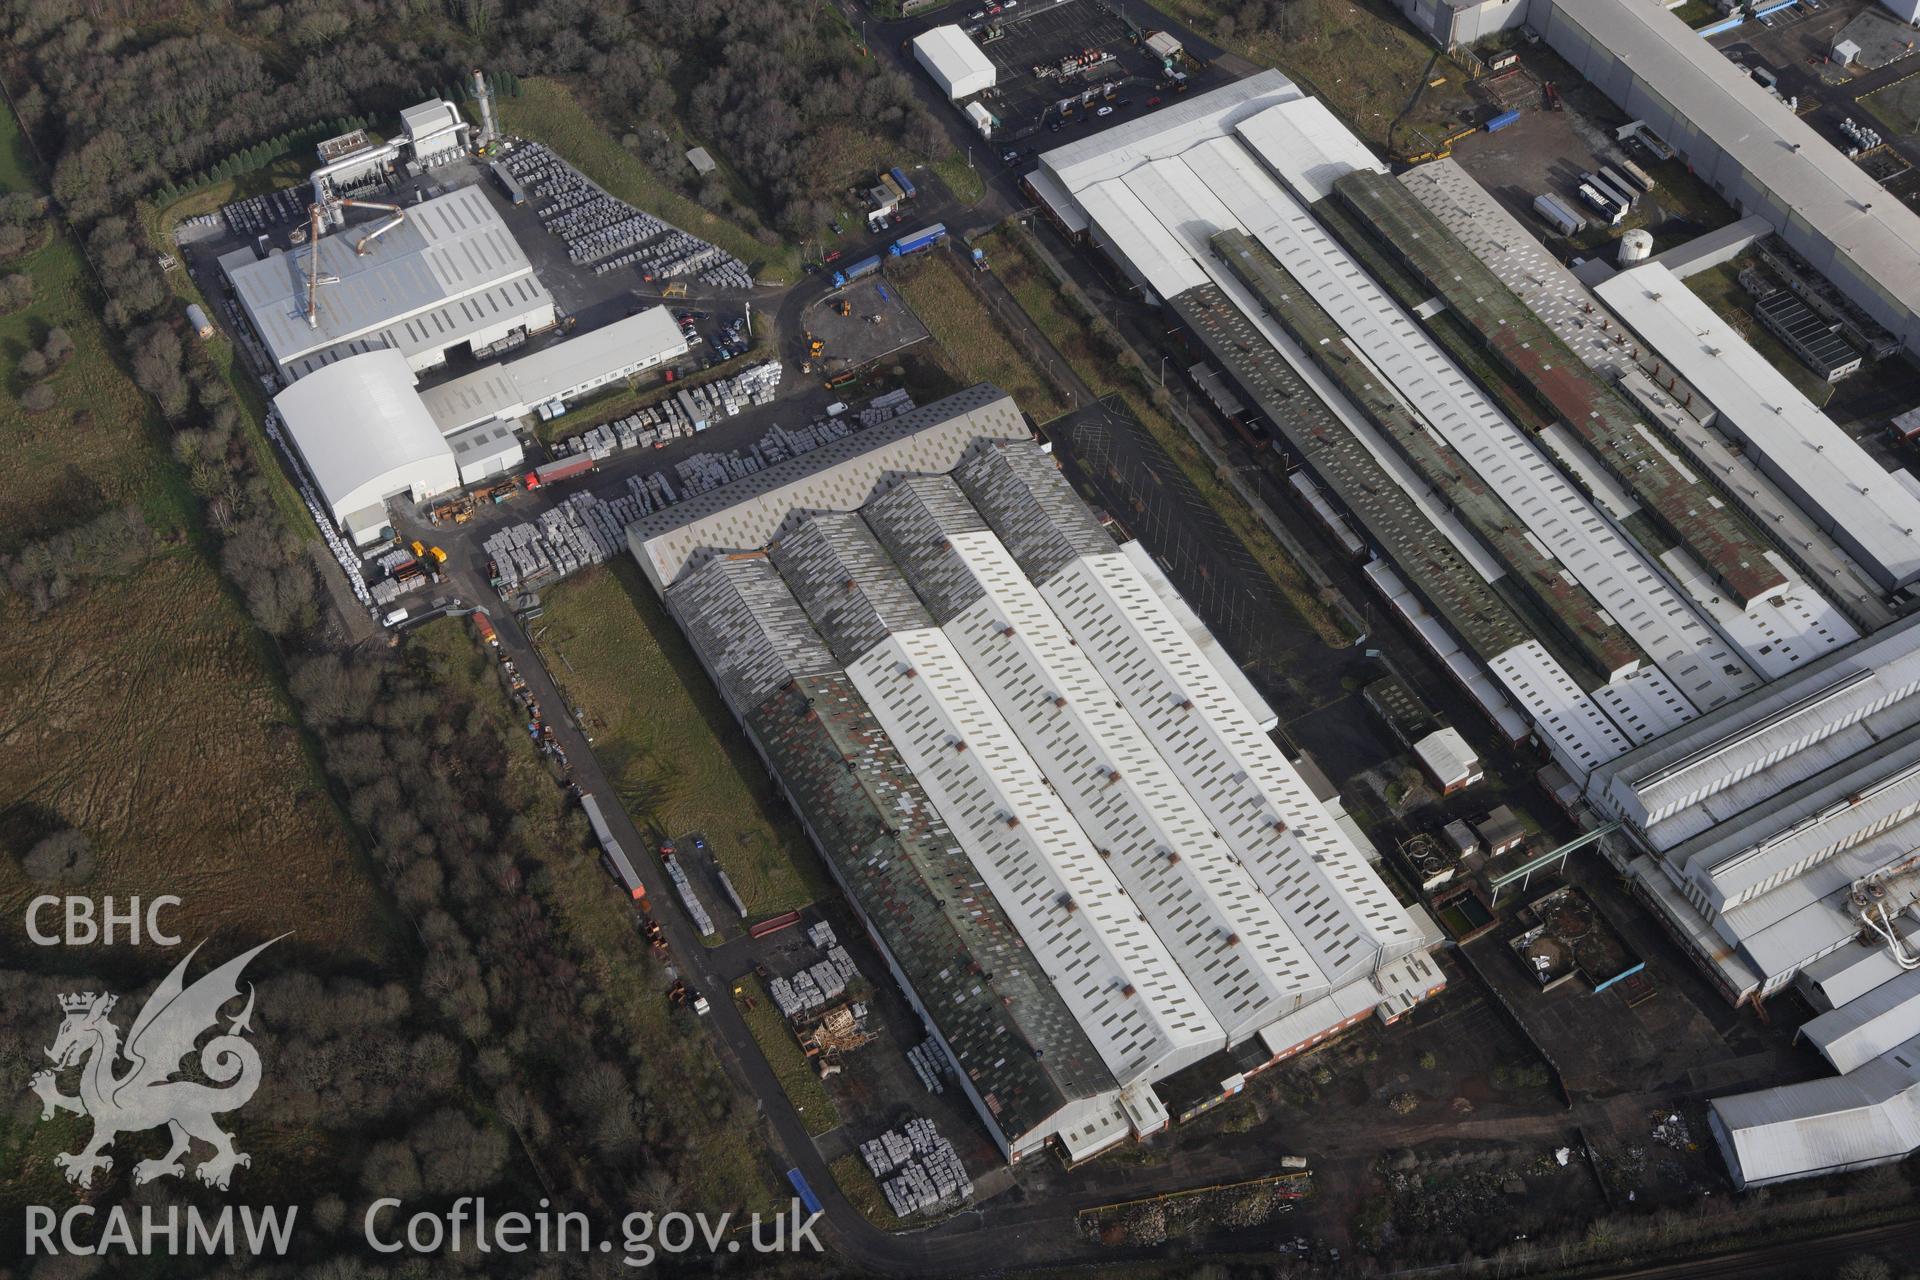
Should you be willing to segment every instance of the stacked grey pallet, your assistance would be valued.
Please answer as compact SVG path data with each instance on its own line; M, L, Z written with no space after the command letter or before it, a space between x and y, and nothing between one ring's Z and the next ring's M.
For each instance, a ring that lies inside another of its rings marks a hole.
M538 212L544 224L567 245L570 260L576 265L594 263L596 275L631 266L654 279L693 275L712 288L746 289L753 283L747 268L730 254L608 194L540 143L519 144L500 163L533 197L550 202Z
M916 1116L896 1131L888 1131L875 1140L860 1145L859 1152L876 1179L884 1179L881 1187L895 1215L902 1218L964 1203L972 1196L973 1184L950 1141L938 1134L932 1120Z
M907 1054L909 1062L927 1090L932 1093L939 1094L944 1092L942 1080L947 1061L945 1056L930 1039L911 1048Z
M804 975L819 993L823 1005L839 998L846 990L847 980L838 967L829 961L821 961L804 971ZM802 975L796 975L796 980Z
M689 880L678 858L667 858L664 865L691 919L702 936L709 936L716 933L716 928L705 907L696 896Z
M863 427L877 425L912 410L915 406L911 398L904 389L896 389L875 398L859 411L858 416Z
M742 920L746 919L749 914L746 906L733 885L724 868L717 870L717 880L726 898Z
M836 936L830 923L822 921L808 928L806 935L811 945L824 953L836 945Z
M295 189L283 189L229 203L221 208L220 215L232 234L251 237L280 226L302 220L308 216L308 208L303 194L297 194Z
M384 609L391 605L401 597L426 585L428 581L426 575L422 574L410 579L400 580L389 577L374 582L370 588L372 603Z
M345 574L350 588L362 605L372 609L375 603L364 577L360 556L340 536L309 481L304 466L287 444L277 412L269 412L264 425L267 434L286 459L301 496L329 548Z
M789 979L776 977L770 980L767 985L769 993L783 1017L790 1021L797 1019L805 1010Z

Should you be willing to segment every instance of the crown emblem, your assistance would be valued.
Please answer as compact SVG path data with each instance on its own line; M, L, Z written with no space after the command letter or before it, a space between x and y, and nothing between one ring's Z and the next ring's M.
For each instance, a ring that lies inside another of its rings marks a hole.
M91 991L60 996L60 1003L63 1011L70 1013L88 1012L93 1006L97 997ZM103 997L102 1012L110 1010L118 997L110 996Z

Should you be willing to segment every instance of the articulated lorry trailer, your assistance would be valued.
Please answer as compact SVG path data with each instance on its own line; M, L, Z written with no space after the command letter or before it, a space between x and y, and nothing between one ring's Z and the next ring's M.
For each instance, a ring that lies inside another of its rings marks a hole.
M877 254L861 260L835 272L832 279L835 288L839 288L879 270L881 266L881 258Z
M923 251L940 243L947 238L947 230L943 224L935 224L921 230L902 237L890 246L888 251L891 256L903 256Z

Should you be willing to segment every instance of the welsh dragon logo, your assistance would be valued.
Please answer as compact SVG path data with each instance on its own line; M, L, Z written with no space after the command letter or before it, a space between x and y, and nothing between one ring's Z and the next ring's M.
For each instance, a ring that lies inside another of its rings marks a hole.
M81 1151L54 1157L70 1182L88 1188L96 1172L112 1169L113 1160L104 1152L119 1134L167 1126L172 1145L163 1158L138 1161L133 1170L134 1185L185 1174L184 1159L195 1139L212 1147L215 1154L196 1165L195 1174L204 1184L226 1190L234 1168L252 1163L212 1117L239 1109L254 1096L262 1077L258 1052L241 1034L249 1030L255 995L248 983L245 1008L199 1050L199 1071L211 1084L173 1078L204 1033L219 1026L222 1008L240 995L239 978L247 963L278 938L245 952L187 986L183 978L198 945L162 981L135 1018L123 1047L119 1028L108 1018L119 1000L114 994L80 993L60 997L64 1018L54 1044L46 1051L55 1069L38 1071L29 1085L43 1102L43 1122L62 1109L94 1119L92 1138ZM57 1075L79 1066L78 1096L61 1094Z

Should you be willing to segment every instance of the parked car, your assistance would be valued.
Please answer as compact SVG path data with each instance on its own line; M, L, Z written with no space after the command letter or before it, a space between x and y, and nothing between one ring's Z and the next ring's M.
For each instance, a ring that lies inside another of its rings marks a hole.
M1105 117L1110 116L1113 112L1114 108L1106 105L1101 105L1094 114L1099 117Z
M1162 102L1162 98L1157 95L1148 98L1145 105L1150 108L1159 106Z
M823 263L832 263L840 259L842 255L842 251L836 249L825 254L823 258Z

